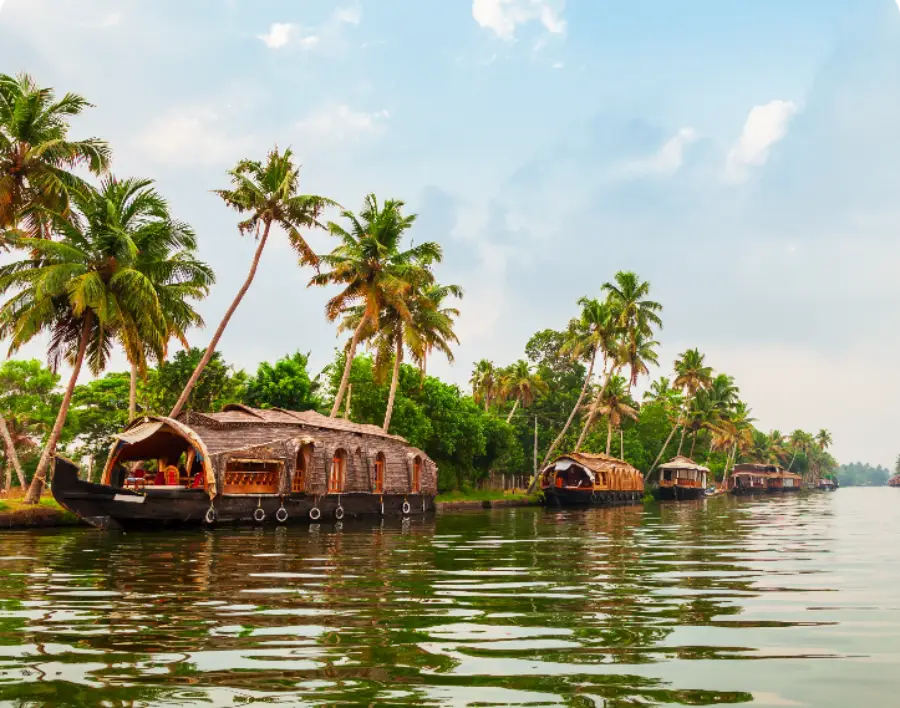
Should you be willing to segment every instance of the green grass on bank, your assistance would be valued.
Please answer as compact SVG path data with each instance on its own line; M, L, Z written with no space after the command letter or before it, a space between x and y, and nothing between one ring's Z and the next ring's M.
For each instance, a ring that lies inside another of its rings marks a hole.
M0 500L0 512L7 513L25 512L35 509L35 505L26 505L23 500L23 496L14 498L8 498ZM57 503L55 499L49 496L43 496L39 502L38 507L47 508L63 512L62 507Z
M436 502L488 501L507 500L530 500L537 501L539 498L539 493L529 495L523 490L515 492L506 492L498 490L481 490L463 489L440 493L436 498Z

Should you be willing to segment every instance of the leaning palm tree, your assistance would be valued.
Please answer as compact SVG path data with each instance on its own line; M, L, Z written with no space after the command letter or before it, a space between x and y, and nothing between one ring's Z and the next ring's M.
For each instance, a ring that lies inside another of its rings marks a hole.
M515 401L505 422L510 423L520 404L524 408L529 407L538 395L544 394L550 389L538 372L533 372L527 362L523 360L519 360L504 371L502 379L502 394L504 398L511 398Z
M95 174L105 171L110 161L110 150L107 143L98 139L70 140L68 136L70 120L91 106L83 97L69 92L59 100L52 89L39 87L31 77L25 74L15 77L0 73L0 246L4 244L3 231L9 235L21 229L23 236L46 237L49 225L48 210L68 218L70 190L83 186L83 181L72 172L83 167Z
M600 407L600 411L607 419L607 431L606 454L611 455L613 431L621 428L623 418L629 418L637 421L638 413L628 393L628 383L625 377L615 376L609 383L604 394L604 398Z
M483 404L486 413L489 411L490 405L497 395L499 386L500 374L493 362L483 359L476 363L470 380L474 400L478 403Z
M298 255L301 265L317 265L318 259L301 233L300 229L320 227L318 219L324 209L335 204L325 197L299 194L299 167L294 164L292 150L286 149L282 154L276 146L268 155L265 162L242 160L229 172L233 189L214 190L227 205L247 217L237 225L241 235L252 233L259 241L246 279L223 317L202 357L170 414L173 418L180 413L200 377L213 355L230 320L252 283L273 225L279 226L286 232L288 242Z
M541 466L545 466L563 440L582 405L593 378L597 355L601 351L606 351L604 339L614 325L614 316L612 308L606 303L593 298L582 297L578 302L582 309L581 316L570 323L566 339L560 353L569 356L575 361L587 361L588 368L578 397L562 429L552 443L546 454Z
M39 500L51 458L54 454L65 422L75 384L85 362L94 374L103 371L115 342L123 343L129 361L141 360L145 351L160 349L165 336L166 322L152 282L136 266L138 250L128 231L109 227L110 202L104 195L108 180L100 191L84 187L70 193L74 215L50 213L50 223L59 240L16 238L14 245L26 250L29 256L0 267L0 294L9 296L0 307L0 337L9 337L11 354L43 332L50 335L48 357L54 371L63 359L71 365L72 371L56 420L47 440L25 501L33 504Z
M341 214L350 224L349 230L333 222L328 224L328 231L341 242L330 254L317 257L329 270L319 273L310 280L310 285L339 285L343 289L326 303L326 317L332 322L341 317L355 318L355 308L362 306L362 316L354 319L355 327L347 349L345 366L330 415L336 417L346 391L357 347L365 330L378 331L380 318L389 308L407 324L412 318L408 302L417 288L425 288L435 280L430 266L442 259L442 251L438 243L428 242L403 249L405 235L415 221L415 215L403 216L404 201L388 200L381 205L373 193L366 197L363 209L358 216L346 209Z

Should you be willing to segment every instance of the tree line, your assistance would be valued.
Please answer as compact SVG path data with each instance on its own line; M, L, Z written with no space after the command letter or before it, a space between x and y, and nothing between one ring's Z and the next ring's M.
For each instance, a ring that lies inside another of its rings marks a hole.
M61 445L98 457L112 434L140 414L215 409L228 402L311 410L378 425L426 450L440 466L442 488L474 485L492 470L520 474L566 450L604 451L629 460L648 475L666 454L687 454L724 476L739 460L771 461L815 477L834 471L830 434L759 432L731 376L714 372L698 349L686 350L675 362L673 377L656 380L639 402L634 390L657 364L663 306L650 298L651 285L632 272L622 271L578 303L579 313L560 329L537 332L527 343L523 358L503 367L483 359L474 366L469 392L427 374L428 360L436 352L452 361L461 287L438 282L435 271L443 256L439 243L411 241L415 218L400 200L366 196L358 214L323 196L303 193L292 151L275 148L262 160L242 160L226 174L230 185L213 191L239 216L238 232L257 241L246 276L205 348L193 348L190 339L205 324L195 308L215 284L213 269L199 258L196 233L176 218L151 179L111 175L109 145L99 138L71 139L69 121L91 105L75 93L60 97L28 76L0 76L0 247L13 255L0 268L0 338L8 342L10 355L40 335L48 335L47 363L12 360L3 365L0 416L7 476L29 484L26 501L38 501L52 456ZM220 339L255 278L265 245L275 237L286 239L302 267L311 269L309 287L335 287L324 314L348 339L325 371L312 378L306 355L292 354L249 375L228 366L218 349ZM313 228L325 230L336 242L331 252L315 253L305 238ZM114 350L122 350L131 370L104 374ZM55 373L64 360L72 369L65 383ZM95 378L80 387L76 382L84 366ZM172 341L185 348L169 357Z

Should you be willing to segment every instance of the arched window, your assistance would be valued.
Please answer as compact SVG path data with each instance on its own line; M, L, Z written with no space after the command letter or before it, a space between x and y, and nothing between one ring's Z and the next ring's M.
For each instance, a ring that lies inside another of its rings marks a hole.
M292 493L302 493L306 491L307 478L308 474L307 465L307 455L310 449L308 445L301 445L297 451L294 474L291 487Z
M422 466L423 468L421 456L415 456L413 464L413 475L411 492L415 494L419 493L421 488Z
M346 475L347 459L347 455L346 451L342 449L335 450L328 482L328 493L340 493L343 491Z
M379 494L384 493L385 483L385 475L386 459L383 453L379 452L376 456L374 467L374 472L373 489L374 493Z

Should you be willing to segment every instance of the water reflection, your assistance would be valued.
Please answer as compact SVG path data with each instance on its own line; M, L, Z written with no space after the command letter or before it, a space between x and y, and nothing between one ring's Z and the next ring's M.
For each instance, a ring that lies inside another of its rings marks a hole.
M843 490L833 495L622 508L579 512L524 509L453 514L428 520L204 532L118 535L92 531L9 533L0 538L0 701L7 705L225 705L256 702L278 705L396 704L491 705L845 705L858 703L860 688L835 692L827 686L839 676L866 677L874 706L887 678L882 667L900 658L900 603L893 599L900 571L865 559L883 557L859 527L886 498L878 490ZM869 573L870 582L860 585L858 573Z

